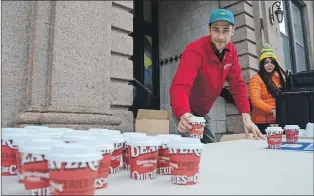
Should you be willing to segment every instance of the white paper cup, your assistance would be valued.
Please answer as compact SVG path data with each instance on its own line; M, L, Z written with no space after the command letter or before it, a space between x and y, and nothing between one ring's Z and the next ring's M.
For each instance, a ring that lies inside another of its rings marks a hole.
M306 128L306 132L305 130L306 134L304 134L308 137L314 137L314 123L307 123Z
M161 174L162 175L169 175L171 174L170 165L170 158L168 149L167 144L173 140L178 140L182 139L181 135L169 134L160 134L155 137L161 140L161 145L159 149L157 165L157 173Z
M22 173L23 177L22 182L24 184L25 190L27 195L32 195L39 192L43 195L51 195L51 191L49 183L48 162L45 157L51 150L53 145L61 144L63 142L49 138L40 138L38 139L33 139L26 143L20 146L21 157Z
M267 138L268 147L273 149L277 149L281 148L282 142L282 135L284 130L280 127L267 127L265 130Z
M198 140L190 140L181 138L181 140L173 140L167 143L168 148L170 157L171 179L173 184L184 185L193 185L198 183L199 179L199 166L201 158L203 147L204 144Z
M125 140L122 134L118 134L114 133L113 134L104 132L100 132L94 135L98 138L101 139L107 139L113 142L114 144L114 150L111 155L110 174L116 174L118 171L119 173L120 168L123 164L122 155L123 147Z
M146 133L138 132L125 132L122 134L125 140L124 144L123 145L122 160L123 158L123 167L124 169L129 170L129 157L130 159L129 154L129 149L127 144L127 140L131 139L132 138L139 137L143 137L147 136Z
M2 146L1 147L2 160L1 161L1 168L2 166L1 176L14 176L18 175L18 173L16 163L16 154L17 150L16 141L21 137L28 135L28 132L23 128L2 128L1 139Z
M55 145L47 156L48 162L50 181L50 186L52 190L52 195L94 195L95 191L95 187L94 184L97 177L99 167L99 163L102 158L102 155L100 151L97 147L80 143L64 143L59 145ZM68 186L73 182L80 182L80 181L84 182L84 186Z
M107 187L108 183L109 169L111 162L111 155L114 149L114 145L112 141L104 139L95 139L93 140L82 140L81 142L88 145L97 147L100 151L102 154L102 159L100 160L98 172L97 177L95 181L95 189L103 189Z
M284 128L284 129L286 136L286 142L290 144L293 144L298 143L299 136L299 132L300 128L298 125L286 125Z
M129 149L130 159L129 158L130 166L130 175L131 179L138 180L148 180L156 178L157 170L158 151L161 144L161 142L158 138L151 136L146 136L144 137L138 137L132 138L127 141L127 144Z

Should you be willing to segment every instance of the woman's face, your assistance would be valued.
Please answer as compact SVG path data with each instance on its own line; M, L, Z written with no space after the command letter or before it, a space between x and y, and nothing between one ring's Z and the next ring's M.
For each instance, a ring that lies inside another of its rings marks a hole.
M275 67L275 65L273 64L271 59L270 58L266 58L264 63L264 67L267 73L272 73L274 71Z

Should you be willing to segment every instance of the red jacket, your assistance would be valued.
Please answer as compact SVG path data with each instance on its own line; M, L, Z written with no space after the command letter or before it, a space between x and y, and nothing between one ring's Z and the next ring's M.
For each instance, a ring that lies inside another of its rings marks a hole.
M200 116L204 116L209 112L220 93L226 79L230 86L229 91L233 96L238 109L240 113L249 113L250 111L246 86L243 80L241 71L235 46L230 42L226 48L230 50L225 52L222 62L219 61L212 48L210 42L210 36L205 36L189 44L184 50L178 67L169 90L170 92L170 102L173 112L178 120L184 113L191 112L195 113Z

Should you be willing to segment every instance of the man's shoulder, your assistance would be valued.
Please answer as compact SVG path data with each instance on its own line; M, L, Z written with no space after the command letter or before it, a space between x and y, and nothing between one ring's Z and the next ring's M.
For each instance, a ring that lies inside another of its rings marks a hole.
M201 37L193 41L186 46L185 50L190 50L200 53L202 53L206 47L207 45L208 47L209 41L209 36L204 36L202 37Z

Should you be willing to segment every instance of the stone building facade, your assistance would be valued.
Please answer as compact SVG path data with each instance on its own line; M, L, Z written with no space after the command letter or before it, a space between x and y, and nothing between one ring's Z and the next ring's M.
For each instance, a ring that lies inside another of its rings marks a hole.
M3 1L2 7L2 127L18 126L24 124L46 124L53 126L72 127L78 129L84 129L92 127L101 127L116 128L125 131L133 131L133 115L128 108L132 105L133 97L133 88L128 82L133 79L133 63L132 58L134 40L130 35L133 30L133 23L134 5L132 1L31 1ZM208 19L211 11L218 8L230 9L235 14L236 30L232 40L237 49L244 79L246 83L258 69L258 58L262 44L266 42L272 45L282 65L287 57L282 39L282 26L276 21L270 24L268 9L276 1L172 1L161 0L158 4L159 22L159 59L161 63L160 68L160 109L170 110L168 89L177 67L180 55L187 44L208 33ZM223 99L219 98L212 109L213 127L218 137L227 132L243 132L241 117L234 106L226 103ZM308 60L306 69L314 69L314 3L310 1L298 1L302 11L301 15L304 39L302 45ZM175 125L171 116L170 130L175 133ZM178 60L168 62L171 57ZM289 4L290 10L294 10L293 5ZM291 24L298 23L292 20ZM293 29L295 35L299 34ZM286 21L290 18L285 16ZM288 13L287 9L283 12ZM291 50L296 52L300 50Z

